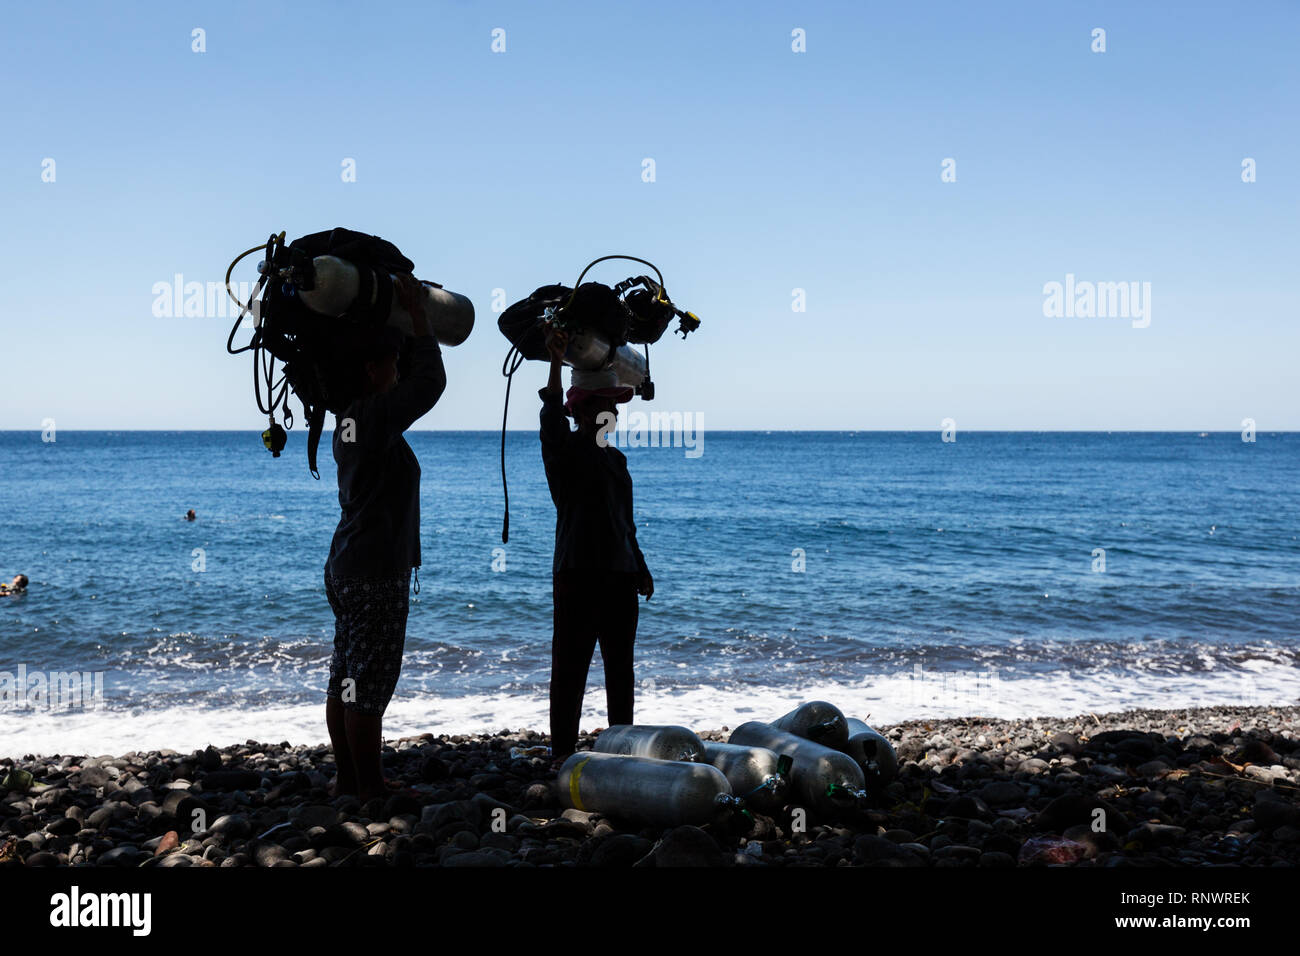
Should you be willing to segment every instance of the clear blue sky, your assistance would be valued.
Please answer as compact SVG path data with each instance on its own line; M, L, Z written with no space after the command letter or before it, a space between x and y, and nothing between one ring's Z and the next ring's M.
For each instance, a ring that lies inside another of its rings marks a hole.
M5 269L0 274L0 428L157 428L259 428L247 358L225 355L226 318L154 318L155 282L220 280L232 255L285 228L291 237L341 224L391 238L417 263L417 273L471 296L480 319L470 343L446 352L450 387L422 428L499 428L506 343L494 326L493 288L516 300L544 282L570 281L591 257L621 250L658 262L674 297L704 318L700 333L651 352L661 409L703 412L707 428L935 428L949 416L962 428L1236 429L1249 416L1264 430L1298 428L1300 193L1300 6L1293 3L592 3L528 1L366 5L334 3L76 4L10 6L0 44L0 178ZM1045 318L1042 287L1069 274L1080 280L1151 282L1151 326L1140 330L1123 318ZM544 367L531 363L517 382L511 427L532 428ZM1241 182L1242 158L1256 159L1258 182ZM343 158L356 159L357 183L340 180ZM792 29L806 30L807 53L791 52ZM957 160L957 182L939 181L946 157ZM1091 52L1093 28L1106 29L1106 53ZM791 311L793 288L806 289L807 312ZM191 52L193 28L206 30L206 53ZM493 28L506 30L506 53L491 52ZM644 157L656 160L656 182L641 181ZM41 182L43 159L55 159L56 182Z

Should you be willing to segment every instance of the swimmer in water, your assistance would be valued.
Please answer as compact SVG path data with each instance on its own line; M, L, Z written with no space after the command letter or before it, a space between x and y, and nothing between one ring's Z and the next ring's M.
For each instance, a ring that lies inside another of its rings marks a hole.
M10 584L0 582L0 595L9 596L15 596L26 592L28 584L28 579L26 575L20 573L15 576Z

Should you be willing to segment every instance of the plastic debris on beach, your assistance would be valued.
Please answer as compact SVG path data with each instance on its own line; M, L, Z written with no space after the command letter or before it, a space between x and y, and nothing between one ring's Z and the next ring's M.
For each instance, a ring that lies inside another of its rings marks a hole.
M1087 846L1076 841L1052 837L1028 839L1020 848L1019 859L1020 864L1062 864L1075 862L1085 857L1088 851Z
M543 758L549 757L551 753L551 748L543 745L527 747L515 746L509 752L511 759L520 759Z

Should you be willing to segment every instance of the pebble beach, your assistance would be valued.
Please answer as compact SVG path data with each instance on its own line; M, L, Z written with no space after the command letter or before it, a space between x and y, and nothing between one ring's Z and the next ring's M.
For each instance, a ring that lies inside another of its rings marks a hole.
M549 760L522 753L549 741L532 730L481 735L421 735L386 742L385 774L402 789L366 804L327 792L335 766L328 746L249 741L187 753L164 750L108 755L7 755L0 762L0 866L11 867L313 867L830 866L943 867L1292 866L1300 864L1300 707L1216 707L1192 710L1138 710L1070 718L918 720L877 729L889 739L899 756L899 776L864 805L832 820L783 810L775 815L729 813L708 825L661 829L561 806ZM699 733L703 739L727 740L729 727ZM578 749L590 747L594 734L584 733Z

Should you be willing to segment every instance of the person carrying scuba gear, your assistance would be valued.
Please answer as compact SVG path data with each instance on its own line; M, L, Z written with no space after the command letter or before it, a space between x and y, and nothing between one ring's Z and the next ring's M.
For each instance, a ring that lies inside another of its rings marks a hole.
M369 332L357 344L352 401L338 417L333 438L341 512L324 571L326 594L337 621L327 694L326 720L338 770L334 795L354 794L364 801L389 794L381 766L382 717L396 686L402 663L412 569L416 569L416 594L421 561L419 531L420 464L402 434L433 407L447 386L440 347L430 330L419 286L411 275L399 276L395 292L412 318L413 337L406 342L410 370L399 382L398 355L403 336L388 327Z
M624 455L604 438L621 402L630 401L634 390L630 386L589 389L574 385L565 397L561 384L561 368L569 337L566 332L550 327L545 338L550 362L548 385L539 391L541 452L551 497L556 507L556 537L553 564L553 626L550 713L553 766L557 768L575 749L588 670L598 642L604 666L609 724L633 724L634 687L633 652L638 616L637 594L651 598L655 585L638 543L633 518L633 486ZM570 431L565 409L577 422L577 431Z

